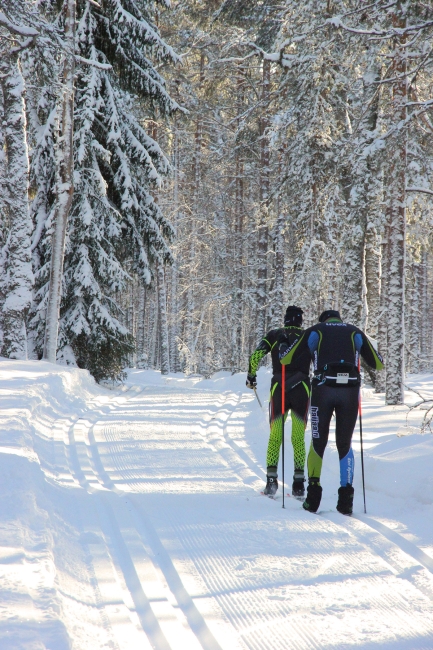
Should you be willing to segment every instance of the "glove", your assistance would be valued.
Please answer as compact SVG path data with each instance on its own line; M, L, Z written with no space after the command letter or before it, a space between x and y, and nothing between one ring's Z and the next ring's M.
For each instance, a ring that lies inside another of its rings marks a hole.
M248 374L247 377L246 386L251 389L252 389L256 388L257 384L257 381L256 376Z

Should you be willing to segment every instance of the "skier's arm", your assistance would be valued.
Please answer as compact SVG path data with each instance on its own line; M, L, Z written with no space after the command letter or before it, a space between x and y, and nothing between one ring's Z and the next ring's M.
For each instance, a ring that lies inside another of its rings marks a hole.
M256 349L251 355L249 360L248 373L248 377L254 377L256 376L260 361L269 353L272 348L271 344L265 336Z
M362 345L360 349L361 355L365 362L371 367L376 370L380 370L384 367L383 358L379 352L375 347L368 337L362 332L360 332L362 339Z

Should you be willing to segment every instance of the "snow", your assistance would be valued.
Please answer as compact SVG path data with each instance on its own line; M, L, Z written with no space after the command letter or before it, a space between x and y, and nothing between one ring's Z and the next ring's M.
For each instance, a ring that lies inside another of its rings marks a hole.
M211 379L145 370L130 370L126 384L110 390L95 384L87 371L42 362L0 360L1 429L0 450L0 487L3 498L0 513L0 646L2 650L109 650L200 650L347 648L408 650L433 648L433 436L418 433L423 412L413 412L406 423L406 406L384 407L383 396L363 388L363 406L367 515L363 513L358 428L354 437L356 460L354 517L346 518L335 511L339 473L337 452L331 440L324 458L323 499L318 515L304 512L299 501L287 496L284 511L281 501L261 497L267 439L266 395L270 378L266 369L259 372L259 393L264 403L263 411L245 384L245 376L220 373ZM428 398L433 397L432 375L410 376L408 384ZM288 429L286 452L286 476L291 477L292 463ZM406 392L407 404L420 401L416 393Z

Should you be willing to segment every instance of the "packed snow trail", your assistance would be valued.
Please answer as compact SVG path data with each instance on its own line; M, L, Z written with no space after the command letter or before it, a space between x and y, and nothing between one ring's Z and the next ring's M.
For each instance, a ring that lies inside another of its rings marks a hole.
M339 467L335 447L331 444L324 458L324 497L318 515L304 512L298 500L286 498L286 507L260 495L265 475L263 467L268 436L265 408L261 410L254 396L244 388L244 376L219 376L210 381L176 375L165 378L152 371L131 371L127 386L111 391L98 387L84 371L55 367L43 362L0 362L0 393L2 397L1 484L3 496L0 569L2 573L0 648L34 650L109 650L200 650L354 648L405 650L433 648L433 481L432 477L433 437L404 426L407 407L383 407L383 398L364 390L364 417L368 515L363 514L359 463L356 472L354 517L348 518L336 512ZM419 376L411 382L428 395L430 378ZM259 390L264 398L269 378L265 371L259 372ZM291 446L287 442L286 476L292 476Z

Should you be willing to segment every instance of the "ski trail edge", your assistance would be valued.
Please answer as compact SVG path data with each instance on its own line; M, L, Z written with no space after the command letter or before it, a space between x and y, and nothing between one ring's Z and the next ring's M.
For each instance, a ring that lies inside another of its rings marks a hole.
M372 518L361 515L352 515L352 518L360 521L374 529L400 548L402 550L416 560L430 572L433 573L433 559L414 544L383 524Z

